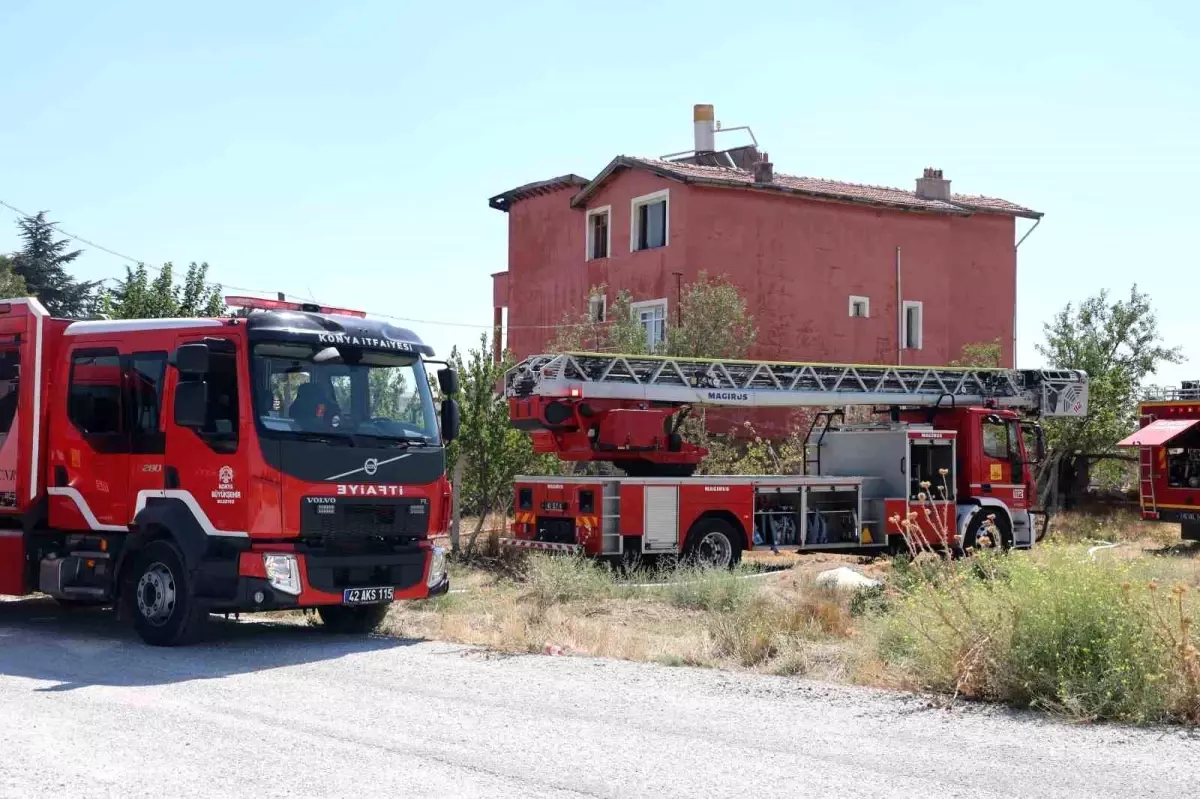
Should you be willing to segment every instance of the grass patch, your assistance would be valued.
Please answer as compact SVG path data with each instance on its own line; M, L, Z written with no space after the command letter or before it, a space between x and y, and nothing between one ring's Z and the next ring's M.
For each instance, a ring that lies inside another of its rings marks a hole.
M714 667L862 683L1042 709L1074 719L1200 723L1200 655L1193 620L1200 607L1200 548L1157 545L1178 532L1165 524L1166 536L1148 537L1145 527L1125 514L1087 520L1065 517L1047 543L1031 551L948 561L935 555L864 561L829 555L807 555L786 560L794 566L777 574L748 579L752 565L728 573L677 568L628 574L587 559L531 553L455 564L454 585L469 590L428 601L396 604L389 617L387 630L403 635L455 641L511 652L558 652L652 662L674 667ZM846 594L814 585L817 572L848 564L885 583L882 587ZM1098 540L1116 541L1120 546L1087 554Z
M982 555L972 560L945 564L935 579L926 575L906 580L890 612L873 620L876 651L888 676L901 686L1023 706L1039 707L1075 718L1149 722L1168 720L1200 721L1200 668L1191 621L1197 608L1193 593L1185 585L1166 590L1157 583L1148 562L1081 558L1080 548L1046 547L1037 557Z

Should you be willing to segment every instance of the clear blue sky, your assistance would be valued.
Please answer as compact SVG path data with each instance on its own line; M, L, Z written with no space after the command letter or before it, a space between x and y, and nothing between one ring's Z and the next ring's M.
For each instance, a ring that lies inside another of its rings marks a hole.
M503 3L311 2L106 2L0 2L0 199L27 210L48 209L63 228L150 264L208 260L216 281L442 323L411 325L444 355L452 344L469 345L490 322L490 273L506 267L506 217L485 204L490 194L569 171L592 176L615 154L657 155L690 147L692 103L710 102L725 125L749 124L781 172L908 187L924 166L942 167L957 191L1000 196L1046 212L1046 219L1019 251L1019 362L1032 367L1042 324L1060 305L1106 287L1124 293L1134 281L1153 296L1168 342L1184 345L1193 362L1162 373L1165 380L1200 375L1198 332L1200 152L1200 14L1194 4L828 2L507 2ZM81 278L121 274L122 260L91 249L78 261ZM0 252L15 248L14 215L0 208Z

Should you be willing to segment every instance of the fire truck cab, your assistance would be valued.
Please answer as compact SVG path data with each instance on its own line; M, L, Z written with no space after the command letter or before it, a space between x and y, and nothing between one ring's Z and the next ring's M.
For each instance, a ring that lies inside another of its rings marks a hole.
M131 615L137 631L150 644L173 645L194 639L208 614L314 607L328 626L345 631L373 629L393 600L427 597L449 588L443 554L429 539L449 526L450 486L446 479L444 444L457 434L458 406L448 397L437 411L424 364L433 351L411 332L346 310L230 297L247 312L234 318L70 321L50 318L35 299L0 300L0 567L0 594L46 593L67 604L112 604ZM437 374L444 395L458 391L455 372L446 367Z

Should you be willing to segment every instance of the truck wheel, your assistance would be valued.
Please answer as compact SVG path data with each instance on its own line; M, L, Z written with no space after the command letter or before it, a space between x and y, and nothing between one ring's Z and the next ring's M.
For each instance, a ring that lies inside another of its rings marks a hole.
M1011 548L1013 537L1010 520L1003 511L995 512L985 508L976 512L969 523L962 542L963 551L970 550L986 549L991 550L999 549L1006 551ZM982 531L987 518L992 512L995 516L994 522L996 529L996 534L988 535Z
M381 604L358 606L328 605L318 607L317 611L327 632L343 634L368 634L374 632L384 619L390 608L390 604Z
M733 568L741 561L742 549L739 535L729 523L721 519L704 519L697 523L689 534L684 550L685 561L701 568Z
M178 548L170 541L161 540L151 542L135 556L130 584L131 590L130 600L135 630L146 643L156 646L176 646L192 642L201 635L207 615L197 600Z

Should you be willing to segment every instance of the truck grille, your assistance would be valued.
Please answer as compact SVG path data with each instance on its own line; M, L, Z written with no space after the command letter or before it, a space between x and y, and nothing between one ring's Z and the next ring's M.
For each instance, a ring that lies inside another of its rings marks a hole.
M306 497L302 500L300 535L338 538L381 537L423 537L427 533L429 521L428 501L422 498L402 499L382 502L323 497Z

